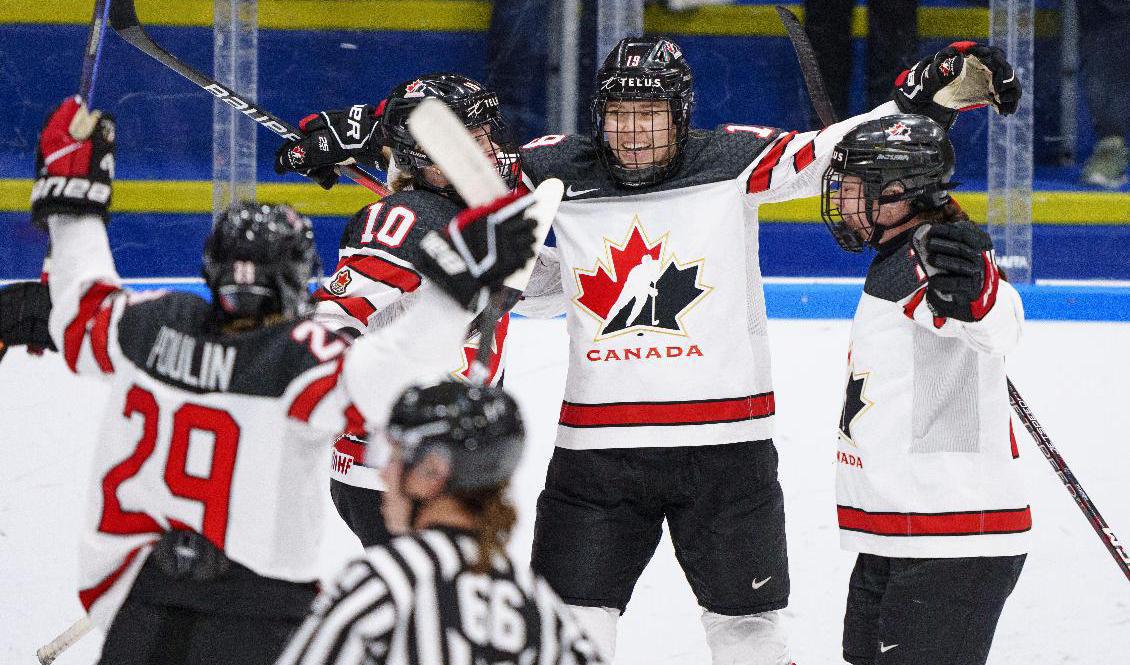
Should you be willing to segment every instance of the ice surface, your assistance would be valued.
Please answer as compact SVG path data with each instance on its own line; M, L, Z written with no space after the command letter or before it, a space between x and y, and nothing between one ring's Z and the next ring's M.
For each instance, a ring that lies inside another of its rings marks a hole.
M0 664L35 663L34 651L81 616L76 594L76 535L94 420L105 398L100 384L68 375L58 355L35 359L18 350L7 355L0 370ZM844 598L853 556L838 549L833 494L835 427L839 411L849 323L845 321L770 321L779 416L780 473L786 496L793 596L786 614L797 665L838 664ZM990 660L993 665L1126 664L1130 650L1130 587L1041 455L1017 426L1035 520L1034 547L1017 588L1004 611ZM1130 326L1121 324L1029 323L1022 348L1009 361L1011 376L1115 532L1130 541ZM512 547L517 558L528 559L534 504L552 447L565 370L566 339L563 321L519 321L513 325L508 385L522 402L532 434L529 451L514 483L522 517ZM665 537L639 584L620 627L618 664L674 665L709 663L697 607ZM331 521L323 556L327 575L357 549L351 535L335 517ZM102 640L93 632L57 660L60 665L94 663Z

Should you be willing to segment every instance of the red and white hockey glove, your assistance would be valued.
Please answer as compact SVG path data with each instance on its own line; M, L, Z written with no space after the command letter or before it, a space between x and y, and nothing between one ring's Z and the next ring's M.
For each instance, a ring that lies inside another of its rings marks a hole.
M31 197L32 223L46 231L48 216L53 214L98 215L106 222L111 199L114 164L115 123L111 115L98 111L89 111L76 97L65 100L51 112L40 134L36 159L36 176Z
M953 223L925 225L916 230L913 240L915 251L928 277L926 300L932 312L937 316L968 322L981 321L995 304L999 287L1000 275L993 256L993 246L989 234L966 220Z
M903 112L925 115L947 127L951 126L958 112L991 104L1002 116L1016 112L1022 93L1022 89L1013 69L1001 49L968 41L954 43L933 55L918 62L909 70L903 71L895 81L894 101Z
M535 201L533 195L512 192L483 206L462 211L441 231L431 231L420 241L421 257L416 266L421 272L461 305L474 313L485 306L490 291L499 288L507 277L524 266L535 253L535 221L526 217L525 212Z
M327 111L310 115L300 120L299 127L303 134L301 139L286 142L276 151L275 172L281 174L291 171L299 173L313 180L327 190L337 183L338 175L333 168L338 165L350 165L358 162L372 164L378 161L381 148L378 129L380 116L379 107L359 104L344 110Z

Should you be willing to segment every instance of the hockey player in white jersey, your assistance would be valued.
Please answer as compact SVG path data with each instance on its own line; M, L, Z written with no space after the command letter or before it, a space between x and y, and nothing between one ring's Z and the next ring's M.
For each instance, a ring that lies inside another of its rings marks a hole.
M204 250L204 274L213 302L185 293L133 293L120 286L105 233L114 167L114 123L108 115L89 111L76 99L66 100L48 119L40 138L32 200L33 223L50 230L53 252L49 332L71 371L108 382L109 396L94 455L80 555L80 599L95 624L108 631L101 663L270 663L314 597L326 478L324 467L329 440L339 432L381 427L396 396L412 381L444 371L445 349L458 349L473 311L501 281L533 255L533 223L516 216L493 225L469 214L453 232L461 234L475 261L496 243L498 262L480 278L472 278L465 260L442 233L418 266L434 282L395 326L353 344L306 317L307 286L318 265L310 222L287 206L240 205L218 218Z
M544 250L518 313L548 315L565 313L570 339L570 364L555 450L538 507L532 564L577 611L590 635L614 645L616 621L658 543L666 519L677 557L704 612L702 619L715 664L780 665L790 662L778 612L788 603L789 587L782 494L777 479L777 455L772 440L775 407L758 252L758 205L817 194L834 145L858 124L902 110L931 113L946 121L968 106L992 104L1005 113L1015 110L1020 88L999 51L959 42L922 62L896 82L894 101L816 132L799 133L752 125L724 125L711 132L690 129L694 77L682 50L670 40L628 38L617 45L597 75L589 136L546 136L523 147L523 170L531 187L552 176L569 185L554 225L556 247ZM614 308L631 272L647 255L660 265L651 315L631 320Z
M524 446L525 433L516 402L501 389L448 381L407 390L394 405L386 432L392 445L392 460L381 470L388 489L383 509L388 526L400 535L388 543L368 548L364 555L348 564L314 604L314 609L280 659L278 665L479 665L493 664L592 665L604 662L594 644L581 633L570 611L544 580L516 566L505 551L517 514L505 495Z
M380 103L312 114L299 123L303 138L283 143L277 151L276 172L297 171L328 188L337 181L334 164L359 162L389 166L391 194L355 213L342 233L336 270L315 294L317 302L314 318L334 330L353 337L385 327L396 320L415 299L424 281L417 267L420 237L442 228L465 207L444 175L417 146L407 127L408 114L425 98L438 98L455 111L512 188L518 185L519 165L518 150L501 115L497 95L474 80L458 74L441 72L421 75L397 85ZM331 464L331 493L338 512L366 547L389 539L380 517L380 452L369 448L370 457L362 464L355 454L365 443L347 434L336 443ZM490 384L502 379L504 343L509 326L509 307L504 307L492 340L481 341L477 324L471 326L464 347L450 354L448 370L454 375L467 377L479 346L485 343L493 347L488 366Z
M917 115L893 115L861 124L839 142L824 176L822 215L841 247L855 252L870 246L875 252L853 323L837 456L837 508L843 548L859 553L850 582L843 636L844 659L854 665L982 665L987 659L997 621L1024 564L1031 518L1011 423L1004 357L1019 341L1024 312L1017 291L999 276L989 235L971 222L949 195L954 167L954 151L941 126Z

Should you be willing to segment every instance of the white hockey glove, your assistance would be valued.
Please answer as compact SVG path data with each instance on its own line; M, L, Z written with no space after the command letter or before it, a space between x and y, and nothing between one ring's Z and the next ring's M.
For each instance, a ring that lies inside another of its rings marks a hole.
M990 105L1000 114L1007 115L1015 112L1021 99L1022 89L1013 69L1000 48L964 41L954 43L931 56L920 61L899 76L895 83L894 101L903 112L924 115L947 127L951 126L958 112Z

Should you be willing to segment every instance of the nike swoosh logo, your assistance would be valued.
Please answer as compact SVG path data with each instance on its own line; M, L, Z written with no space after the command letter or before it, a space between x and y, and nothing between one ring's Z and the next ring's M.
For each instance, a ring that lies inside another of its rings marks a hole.
M594 188L582 190L574 190L571 184L566 191L566 196L571 198L599 190L601 188Z
M898 644L884 645L881 641L879 647L881 653L885 653L890 650L899 646Z
M754 579L751 584L752 588L756 590L761 588L763 586L770 580L772 579L772 575L762 580L758 581L757 579Z

